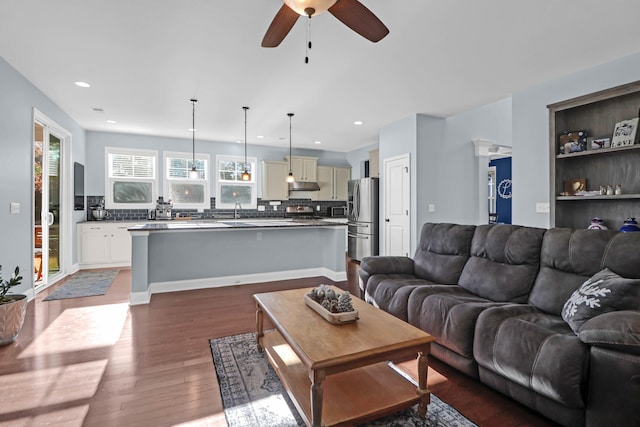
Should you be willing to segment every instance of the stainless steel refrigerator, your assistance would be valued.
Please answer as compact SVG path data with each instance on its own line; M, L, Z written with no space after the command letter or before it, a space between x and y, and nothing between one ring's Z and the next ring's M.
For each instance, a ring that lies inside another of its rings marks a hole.
M348 255L350 258L358 261L365 257L378 255L379 233L379 179L372 177L348 181Z

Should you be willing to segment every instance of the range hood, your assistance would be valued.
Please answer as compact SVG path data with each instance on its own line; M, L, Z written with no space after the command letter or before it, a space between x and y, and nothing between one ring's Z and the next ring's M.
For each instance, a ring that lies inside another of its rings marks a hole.
M320 190L320 188L317 182L295 181L294 182L289 184L289 190L292 191L316 191Z

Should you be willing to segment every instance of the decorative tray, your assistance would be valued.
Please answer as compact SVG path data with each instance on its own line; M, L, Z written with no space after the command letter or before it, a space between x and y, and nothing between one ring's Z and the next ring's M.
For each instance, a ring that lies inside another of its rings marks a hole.
M304 298L305 303L327 321L333 324L339 324L352 323L358 319L358 311L356 310L344 312L333 313L325 309L322 305L318 303L307 295L305 295Z

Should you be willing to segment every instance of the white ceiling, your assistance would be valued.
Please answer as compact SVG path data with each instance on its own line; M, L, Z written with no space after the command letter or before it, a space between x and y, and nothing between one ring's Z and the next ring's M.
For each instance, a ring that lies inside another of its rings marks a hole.
M196 140L236 141L244 139L243 105L249 106L248 143L288 147L288 113L293 111L293 146L346 152L376 142L381 127L417 112L444 117L503 98L525 87L639 51L640 45L640 1L631 0L360 0L386 24L391 33L377 44L366 41L327 13L312 18L310 64L304 64L306 19L301 17L283 43L275 49L260 48L262 38L274 15L282 5L282 0L0 0L0 55L86 129L191 138L191 97L200 99L196 107ZM82 89L73 85L78 80L89 82L92 88ZM354 120L362 120L365 124L354 127Z

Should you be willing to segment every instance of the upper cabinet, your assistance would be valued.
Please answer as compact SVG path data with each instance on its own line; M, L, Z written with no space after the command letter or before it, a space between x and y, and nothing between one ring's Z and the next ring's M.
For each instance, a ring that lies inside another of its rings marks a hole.
M369 176L372 177L379 177L379 150L378 149L369 151Z
M262 200L287 200L289 191L288 184L286 180L288 175L288 162L270 161L262 161Z
M317 157L297 156L291 156L291 168L293 172L296 181L305 182L317 182ZM286 155L285 159L288 163L290 157Z
M347 192L348 182L351 177L351 168L347 167L317 166L317 179L320 189L318 193L318 200L325 201L347 201Z
M619 229L627 217L640 217L640 148L637 129L640 106L640 81L549 105L550 141L550 204L551 224L556 227L587 228L594 217L602 218L609 229Z

